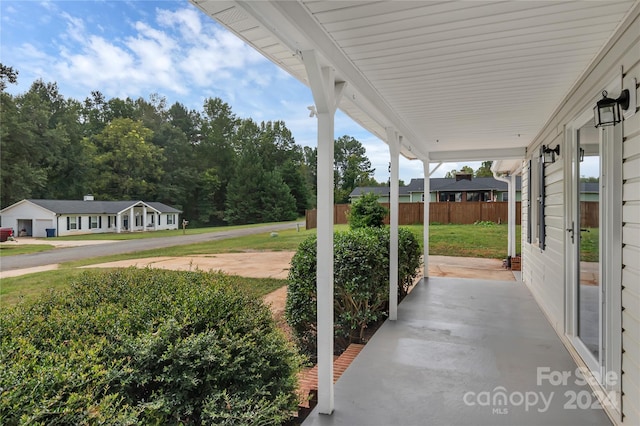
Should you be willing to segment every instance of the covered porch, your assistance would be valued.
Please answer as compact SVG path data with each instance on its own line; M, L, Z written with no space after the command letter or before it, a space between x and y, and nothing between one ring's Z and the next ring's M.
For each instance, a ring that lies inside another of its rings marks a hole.
M335 409L332 416L320 414L316 408L305 421L304 425L518 425L607 425L611 424L569 353L522 282L488 281L471 279L431 277L419 283L399 306L397 320L385 322L335 385Z

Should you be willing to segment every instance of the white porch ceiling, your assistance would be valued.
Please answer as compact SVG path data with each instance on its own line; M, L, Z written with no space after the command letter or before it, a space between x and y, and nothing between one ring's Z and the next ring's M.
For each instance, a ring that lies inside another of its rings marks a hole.
M293 0L276 1L241 1L191 0L200 9L251 45L283 69L309 86L301 56L308 50L316 50L325 65L335 68L337 79L349 84L339 108L382 140L386 139L385 127L393 126L403 137L403 155L409 158L429 158L433 161L488 160L523 157L524 151L609 40L626 15L640 6L640 0L548 1L324 1Z

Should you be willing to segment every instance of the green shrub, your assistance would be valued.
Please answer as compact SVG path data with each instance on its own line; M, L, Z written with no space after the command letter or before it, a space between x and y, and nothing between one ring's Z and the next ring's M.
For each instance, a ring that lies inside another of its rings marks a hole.
M494 222L490 221L481 221L479 220L474 222L474 225L481 226L489 227L498 225Z
M389 263L389 228L363 228L334 234L334 326L335 348L338 353L351 343L364 341L366 328L388 316ZM316 264L317 260L316 237L312 236L302 242L292 260L288 280L288 290L285 314L300 347L309 357L315 357L316 351L317 300L316 295ZM414 233L401 227L399 235L399 278L398 291L400 299L404 296L415 278L420 264L420 247Z
M366 193L357 199L351 206L348 216L348 222L351 229L356 229L366 227L375 227L380 228L384 226L384 220L389 211L378 202L378 196L373 193Z
M0 423L5 425L24 424L255 424L282 424L298 404L295 393L299 356L275 325L269 310L258 300L236 291L237 278L211 273L126 269L113 272L94 272L83 274L66 293L52 293L32 303L21 305L0 315L1 339L0 364Z

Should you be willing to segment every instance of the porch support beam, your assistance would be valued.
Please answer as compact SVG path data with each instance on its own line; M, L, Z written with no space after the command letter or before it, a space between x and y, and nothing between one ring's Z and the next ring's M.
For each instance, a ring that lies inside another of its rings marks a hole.
M143 232L147 230L147 210L146 205L143 205L142 208L142 220Z
M430 176L442 163L438 164L434 170L430 173L430 163L428 159L423 160L424 187L423 222L423 251L424 277L426 280L429 276L429 232L430 188Z
M510 177L510 182L508 186L508 236L509 240L508 245L509 254L512 258L516 256L516 187L516 175L512 174Z
M449 151L433 152L429 153L429 160L436 162L449 162L472 161L482 161L526 158L526 148L522 148L504 148L496 149L476 150L454 151Z
M332 414L334 406L333 371L334 334L333 327L334 276L333 272L334 250L333 234L334 176L334 124L335 114L346 83L335 81L335 72L333 68L321 66L318 56L314 50L301 52L303 58L314 100L318 125L317 180L317 270L316 274L317 296L317 347L318 369L318 411L323 414Z
M386 127L387 139L390 152L391 167L390 186L390 226L389 269L389 320L393 321L397 320L398 290L398 282L399 224L399 171L400 137L397 131L392 127Z
M501 176L494 170L492 170L495 179L507 183L508 205L508 240L507 255L513 257L514 257L516 253L515 234L516 236L515 221L515 217L516 203L515 199L516 195L515 190L517 174L513 173L505 177Z
M122 221L122 213L120 212L118 212L116 216L116 233L121 233Z

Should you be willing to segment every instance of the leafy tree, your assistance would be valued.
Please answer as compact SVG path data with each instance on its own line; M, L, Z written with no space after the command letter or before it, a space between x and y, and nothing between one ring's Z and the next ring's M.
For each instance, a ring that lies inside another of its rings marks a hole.
M374 193L370 192L362 195L352 205L348 217L348 222L351 229L355 229L369 227L374 227L379 228L384 226L384 220L388 212L388 210L378 202L378 196Z
M260 189L260 199L262 206L261 222L272 222L292 220L297 219L296 200L291 193L289 188L284 181L278 171L265 172L261 181L262 185Z
M475 171L474 176L477 177L493 177L493 172L491 171L491 167L493 163L492 161L484 161L479 168Z
M142 198L151 199L155 198L156 186L159 182L163 172L162 167L164 160L162 149L150 143L153 135L152 131L143 126L141 122L125 118L119 118L112 121L100 134L96 135L93 139L98 151L95 160L96 169L99 173L94 192L102 199L138 199Z
M306 146L304 146L302 151L303 155L303 163L301 167L301 171L305 178L310 193L309 204L312 208L316 206L317 182L317 148Z
M597 177L591 177L581 176L580 178L580 182L585 183L597 183L599 182L599 178Z
M334 162L335 166L334 175L334 202L339 203L343 203L348 202L349 195L357 186L362 186L371 181L375 169L371 169L371 164L369 160L366 156L366 151L363 145L359 141L352 137L344 135L335 141Z
M462 167L460 171L454 169L450 171L445 174L445 178L455 178L457 174L469 174L473 176L474 175L474 171L473 170L470 166L466 165Z
M234 176L229 184L226 204L225 219L229 224L237 224L260 223L287 220L294 220L297 216L295 199L277 171L267 171L263 168L261 160L255 151L248 150L240 160Z
M6 66L0 63L0 91L3 92L6 88L7 83L16 84L17 82L18 71L13 69L13 67Z
M311 196L307 182L303 174L304 165L296 165L293 161L289 160L283 166L278 169L284 182L288 187L291 194L294 198L296 202L296 210L299 215L304 215L306 211L309 207Z
M77 198L84 192L92 179L91 166L92 148L82 141L82 124L79 117L80 105L76 100L67 100L59 93L56 83L46 83L37 79L26 93L15 97L2 92L2 130L1 137L2 161L2 204L5 206L25 198Z
M13 97L5 92L0 92L0 98L2 113L2 126L0 126L0 147L1 153L0 157L1 197L1 206L5 207L22 199L30 197L35 189L46 187L47 172L38 166L38 158L34 158L29 154L33 153L39 157L38 151L33 145L32 138L29 130L23 126L19 107Z
M204 104L204 113L202 117L200 137L196 147L199 171L210 168L216 169L220 180L220 185L214 196L214 209L209 216L217 218L216 223L222 223L228 191L227 187L235 172L237 155L234 149L233 140L238 129L239 119L233 114L230 106L218 98L208 98Z

